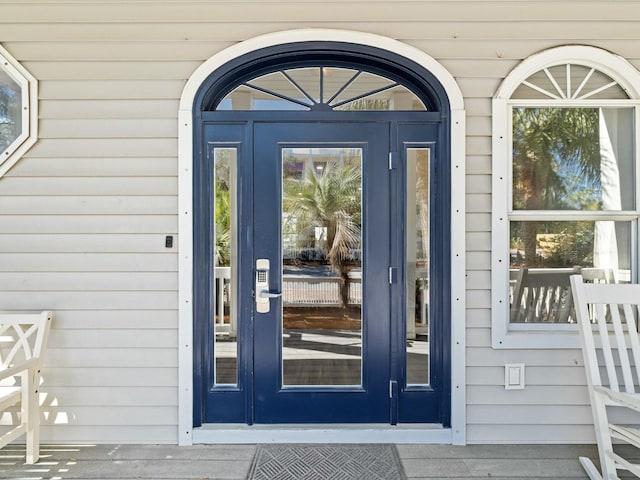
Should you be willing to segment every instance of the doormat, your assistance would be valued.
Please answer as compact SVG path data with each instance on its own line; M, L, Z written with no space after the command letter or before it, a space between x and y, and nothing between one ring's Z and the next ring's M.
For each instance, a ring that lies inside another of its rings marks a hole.
M360 479L373 480L406 480L406 476L396 449L394 445L385 444L260 444L257 448L247 480L356 480Z

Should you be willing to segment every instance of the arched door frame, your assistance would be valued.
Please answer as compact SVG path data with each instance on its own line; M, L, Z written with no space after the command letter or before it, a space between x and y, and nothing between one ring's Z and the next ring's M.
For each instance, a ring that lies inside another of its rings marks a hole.
M306 29L272 33L247 40L223 50L206 61L191 75L182 93L178 115L178 156L179 259L178 332L179 352L178 441L182 446L194 443L192 423L193 419L193 236L193 186L192 167L194 156L193 142L194 130L193 109L199 89L211 74L235 58L266 47L301 42L319 41L348 43L371 46L406 58L420 65L437 79L446 93L450 105L451 221L451 428L445 430L421 429L412 433L405 429L398 432L401 436L392 439L386 432L383 440L401 442L403 438L413 442L431 443L430 442L462 444L466 443L465 385L465 191L458 186L465 184L465 115L462 94L452 75L440 64L427 54L415 48L392 39L368 33L323 29ZM347 432L341 430L338 438L344 439ZM233 442L232 437L226 434L227 442ZM310 431L304 441L310 441ZM260 436L254 436L256 442L260 440ZM284 439L291 440L285 433ZM373 438L370 431L367 438Z

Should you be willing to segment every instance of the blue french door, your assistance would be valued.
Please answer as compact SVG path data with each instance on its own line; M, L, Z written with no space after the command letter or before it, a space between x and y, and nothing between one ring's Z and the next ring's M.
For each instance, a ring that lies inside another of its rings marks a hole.
M291 114L292 121L270 119L203 124L200 141L201 157L194 171L194 217L195 426L205 423L432 423L448 426L450 390L449 239L448 166L443 164L439 120L402 122L380 115L380 121L334 121L322 118L308 122Z

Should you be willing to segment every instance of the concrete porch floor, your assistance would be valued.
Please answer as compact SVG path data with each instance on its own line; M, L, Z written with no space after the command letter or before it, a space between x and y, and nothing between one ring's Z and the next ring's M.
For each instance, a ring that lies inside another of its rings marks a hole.
M24 465L24 446L10 446L0 450L0 478L21 479L54 479L58 480L75 479L193 479L197 480L220 479L235 480L246 479L255 451L256 445L197 445L186 447L167 445L43 445L41 459L36 465ZM578 456L587 456L593 459L598 458L595 445L473 445L464 447L445 445L396 445L408 479L587 479L578 460Z

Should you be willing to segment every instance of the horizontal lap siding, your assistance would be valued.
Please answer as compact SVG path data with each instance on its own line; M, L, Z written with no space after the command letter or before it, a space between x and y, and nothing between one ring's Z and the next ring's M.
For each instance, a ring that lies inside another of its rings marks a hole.
M169 250L164 245L166 235L177 236L177 107L185 80L203 59L227 45L209 45L209 50L186 59L185 50L162 53L162 45L139 44L132 38L112 43L96 37L94 42L88 42L96 33L84 23L85 33L65 43L55 39L56 21L37 24L23 11L19 21L9 16L14 6L0 3L0 29L6 33L0 42L40 81L40 141L0 182L0 304L4 310L53 309L56 315L43 377L47 386L43 406L48 413L42 433L45 440L75 442L141 442L174 443L177 438L177 243ZM47 18L61 6L51 3L36 7ZM149 54L137 60L131 56L140 47ZM24 39L9 33L18 23ZM45 30L54 37L37 38Z
M177 235L177 109L182 88L194 69L213 54L242 40L273 31L310 27L350 29L388 36L415 46L436 58L453 74L464 96L467 113L467 234L467 393L468 441L473 442L573 442L593 439L580 352L490 349L491 100L504 76L526 56L559 44L587 43L614 51L639 64L640 3L627 1L390 1L353 0L209 1L0 1L0 43L39 79L40 140L0 183L0 306L6 310L55 309L56 317L44 374L52 416L42 432L45 440L101 442L175 442L177 438L177 248L164 248L165 235ZM525 362L527 387L524 391L504 391L504 363Z

